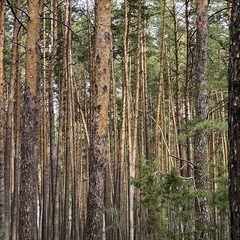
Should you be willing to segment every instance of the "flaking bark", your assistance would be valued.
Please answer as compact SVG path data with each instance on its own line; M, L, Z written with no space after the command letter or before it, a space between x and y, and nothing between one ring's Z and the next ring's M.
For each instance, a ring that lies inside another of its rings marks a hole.
M229 115L228 119L229 127L229 163L228 167L229 171L229 185L230 219L230 235L232 240L236 240L240 239L240 187L239 189L240 183L240 70L240 40L239 42L240 34L240 4L238 0L232 0L232 7L230 29L230 51L229 74Z
M95 30L94 53L94 69L91 87L92 99L93 103L91 127L90 151L89 174L89 189L88 198L86 230L84 239L88 240L92 239L97 240L101 240L103 232L103 216L104 200L103 196L104 190L104 180L106 165L108 161L108 115L109 93L111 63L110 59L111 55L111 34L110 30L111 20L111 0L100 0L102 1L95 0Z
M28 2L28 12L29 18L27 24L26 49L25 84L22 125L21 142L21 163L20 186L20 201L19 224L19 240L37 240L37 187L38 183L37 178L38 154L38 93L37 89L38 85L38 46L40 15L42 8L42 1L35 0Z
M197 15L196 58L196 101L195 105L196 117L195 117L197 121L202 121L207 120L208 116L208 91L206 87L207 81L207 57L208 25L208 0L197 0ZM208 143L207 134L203 132L199 132L195 134L194 143L194 147L195 175L194 177L195 181L196 189L200 191L205 191L209 190L208 175L209 170L208 167L208 156L207 151ZM204 239L208 238L208 233L207 229L209 225L210 221L209 208L207 204L207 198L202 196L196 197L196 207L195 205L197 219L196 222L196 239Z

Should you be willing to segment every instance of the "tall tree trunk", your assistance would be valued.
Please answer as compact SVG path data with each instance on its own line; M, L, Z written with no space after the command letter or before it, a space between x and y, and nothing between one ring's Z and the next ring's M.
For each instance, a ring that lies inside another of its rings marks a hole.
M28 2L28 14L26 44L25 89L24 95L23 116L22 127L21 158L20 192L20 202L19 225L19 240L37 240L37 189L38 183L37 179L38 155L38 99L37 95L38 91L38 44L39 32L40 16L42 8L42 1L33 0Z
M63 79L59 85L59 110L58 117L59 121L58 126L58 137L57 152L57 156L56 161L57 159L56 166L56 179L54 197L53 215L53 239L60 239L61 233L60 225L61 221L60 216L60 201L62 182L61 183L62 175L62 155L63 151L62 147L63 139L63 113L64 109L63 104L64 106L63 99L63 93L64 83Z
M16 17L14 20L13 41L13 44L11 56L11 65L9 86L8 105L7 115L6 134L5 162L5 205L6 203L5 210L6 217L5 220L6 224L10 224L7 226L5 226L6 231L5 234L5 239L10 239L10 231L11 233L11 237L15 236L16 232L17 217L17 213L18 201L17 203L18 196L19 174L17 169L18 165L18 161L14 155L16 151L14 153L14 147L19 147L14 145L13 139L14 127L14 95L15 87L14 83L17 82L18 75L19 71L19 47L20 25L16 18L19 18L20 13L19 8L21 3L17 0L15 3L16 7L15 13ZM14 197L12 207L12 211L10 210L11 202L11 188L15 189L14 190ZM13 159L16 164L14 168L14 176L10 173ZM14 178L14 183L10 183L12 178ZM12 223L12 226L9 225ZM13 229L10 228L13 227Z
M59 75L60 75L60 80L58 84L59 93L58 94L58 105L59 103L58 112L58 127L57 137L56 158L56 166L54 166L53 170L55 170L56 177L54 187L54 192L53 203L54 201L53 210L53 239L61 239L62 234L63 230L61 227L61 220L62 222L61 215L62 217L61 210L61 197L63 185L62 183L63 175L62 171L63 165L63 154L64 150L63 146L64 134L64 122L65 106L64 101L65 97L65 93L64 89L66 88L65 84L66 84L62 71ZM62 36L62 29L59 28L59 36ZM55 62L53 59L51 65ZM57 14L57 10L55 10L56 12L55 13ZM57 37L58 35L54 36Z
M66 138L65 147L66 151L65 156L65 189L63 221L63 233L64 239L69 240L70 236L70 221L69 214L70 208L71 174L71 165L73 157L73 134L72 130L73 126L72 119L72 108L71 104L72 98L72 76L71 41L71 33L69 28L64 28L64 52L63 61L64 77L66 89L66 119L65 121L66 125L65 130L66 128ZM71 25L72 1L68 0L66 4L65 24L70 27Z
M190 119L190 106L189 100L190 78L190 35L189 24L190 26L189 20L190 16L189 15L190 9L189 11L190 6L189 1L191 0L185 0L185 19L186 23L185 32L186 36L185 37L185 47L186 45L185 54L186 58L185 65L185 84L184 89L184 107L185 113L184 111L185 117L185 124L187 124ZM186 142L186 158L189 162L191 159L191 153L190 149L191 145L191 142L189 137L187 137ZM189 177L191 175L190 171L190 167L188 163L186 169L184 169L185 176Z
M14 25L13 42L15 43L12 52L12 58L15 59L12 65L12 70L11 68L12 73L11 77L15 83L15 90L14 119L14 134L15 138L14 145L14 174L13 191L13 195L11 215L11 240L17 239L18 233L18 227L19 205L19 176L20 168L19 170L20 148L20 86L21 82L20 73L20 44L21 34L20 30L21 26L16 18L14 21ZM20 0L16 0L15 4L16 8L15 13L17 18L20 16Z
M129 178L131 177L135 177L135 164L132 157L133 153L132 152L132 141L131 137L132 129L132 123L131 102L131 98L130 75L130 71L129 67L130 63L129 51L130 39L129 33L130 31L129 14L130 12L128 4L129 4L128 0L124 0L124 25L123 48L123 81L124 95L126 103L126 134L126 139L123 140L127 142L127 148L128 148L126 165L127 167L127 179L126 177L127 185L126 191L127 197L127 203L126 220L127 218L126 224L127 228L126 229L127 234L126 235L128 239L133 240L134 236L134 186L130 183Z
M233 0L232 3L231 21L230 28L230 52L229 75L229 114L228 118L229 128L229 163L228 167L229 171L229 191L230 213L230 232L231 240L236 240L240 239L240 187L239 189L240 181L240 119L240 102L239 98L240 94L240 60L239 56L240 50L240 15L239 0Z
M175 81L176 79L175 88L175 111L176 127L176 131L177 137L180 135L181 131L181 110L182 106L181 99L181 86L180 67L180 41L178 27L179 23L178 22L178 17L176 1L174 0L173 1L173 11L174 31L174 42L175 50L174 48L175 60ZM180 143L176 143L177 149L177 157L182 158L182 147ZM180 161L181 175L183 175L183 163L184 162Z
M155 136L155 155L156 159L160 159L158 158L161 157L164 159L163 150L164 149L163 144L160 143L163 137L161 133L161 128L165 127L165 103L164 94L165 96L164 89L164 68L163 66L164 62L165 48L166 20L166 0L164 0L163 3L163 12L161 30L161 43L160 47L159 72L159 81L157 103L156 117Z
M116 196L118 195L119 197L119 190L118 185L119 187L118 180L119 180L118 175L119 166L118 161L119 146L118 143L118 118L117 101L117 97L116 80L114 74L114 63L113 56L111 60L112 68L111 70L112 74L111 73L112 80L112 87L111 85L112 97L111 101L112 103L112 110L113 114L112 125L113 132L112 135L111 146L112 152L111 150L112 155L111 160L112 158L113 172L113 207L115 210L119 208L115 205L119 203L119 202ZM115 229L113 229L113 234L112 239L116 239L118 236L118 231L119 231L118 227ZM113 217L114 221L115 221L117 226L118 226L119 221L119 217L116 213Z
M142 22L142 13L141 9L142 7L141 0L139 0L138 3L138 18L137 39L137 43L135 69L135 85L136 83L135 92L135 100L134 98L135 103L132 124L132 134L133 136L130 135L132 139L132 169L130 177L135 178L136 176L136 165L138 157L139 157L138 152L138 146L139 124L139 111L140 89L140 82L141 78L140 77L141 71L140 67L141 49L142 51L141 44ZM136 209L134 206L134 200L136 197L137 192L134 185L132 183L130 186L130 196L129 196L132 201L131 209L132 213L132 217L134 221L134 210ZM136 235L134 227L137 223L137 222L132 221L132 238L133 240ZM139 212L137 220L139 224L141 221L140 213Z
M4 103L3 88L4 84L3 63L3 51L4 39L5 19L5 2L6 1L2 0L0 2L0 228L3 232L5 226L4 215L5 208L4 207L5 199L4 195L5 191L4 182L4 130ZM4 236L0 235L0 239L4 239Z
M197 121L203 121L207 120L208 116L208 90L206 89L207 79L207 55L208 25L208 0L197 0L197 17L196 60L196 90L195 109L196 115L195 117ZM194 138L194 150L195 172L194 176L195 180L196 189L200 191L205 191L209 190L209 179L208 158L207 150L208 144L207 134L202 131L197 133ZM196 239L201 239L208 238L207 229L209 225L210 219L209 208L207 204L207 198L202 196L198 196L196 200L196 207L195 205L197 219L196 222Z
M52 2L51 0L51 16L53 20L51 22L51 30L52 34L51 39L51 43L52 49L50 57L50 65L49 69L50 69L48 84L48 107L49 115L48 113L49 121L49 149L50 173L51 178L50 195L51 214L52 218L51 223L52 224L50 232L52 238L54 233L53 229L54 215L55 197L56 173L56 142L55 125L54 102L54 89L55 75L56 77L55 70L56 65L57 47L57 39L58 35L57 20L56 22L57 16L57 0L53 0Z
M119 235L117 236L121 238L126 238L127 234L127 226L128 222L125 220L128 218L126 208L128 207L126 203L127 201L128 177L128 172L126 169L127 163L125 152L127 144L126 138L127 136L127 99L126 78L126 74L122 82L122 102L121 121L119 151L118 162L116 168L116 192L115 197L117 209L118 211L124 213L118 216L120 225L118 231ZM126 62L127 53L126 46L124 47L127 43L127 35L129 34L126 27L129 21L128 17L129 8L126 0L124 2L124 35L123 48L125 53L122 54L126 55L123 58L123 74L126 72L127 66L124 65L128 64ZM129 26L128 29L129 32Z
M142 92L143 102L143 123L144 133L143 131L144 137L144 154L147 160L148 158L149 160L149 153L150 155L149 148L149 120L149 116L148 91L147 70L147 27L146 4L146 0L141 1L141 12L142 10L141 18L142 16L141 23L142 21L141 26L142 31L141 36L141 62L142 70L141 68L142 82L142 88L143 94Z
M42 71L41 95L40 99L41 105L40 114L40 126L39 128L41 133L40 136L40 149L41 151L40 158L42 165L42 181L41 179L42 185L42 229L40 229L41 233L41 239L49 239L50 230L49 229L51 225L50 208L50 164L48 154L48 143L47 110L46 90L47 74L47 70L46 65L47 67L46 54L46 14L44 8L43 15L43 33L42 40L43 38L42 63Z
M111 61L110 62L111 54L111 34L110 30L111 20L111 0L95 0L95 31L94 54L94 72L91 86L92 90L93 106L91 128L92 128L91 135L89 173L89 182L88 205L85 239L88 240L93 239L98 240L102 239L103 229L103 215L104 201L103 197L104 189L104 181L106 165L108 162L108 129L108 113L109 91L110 83Z

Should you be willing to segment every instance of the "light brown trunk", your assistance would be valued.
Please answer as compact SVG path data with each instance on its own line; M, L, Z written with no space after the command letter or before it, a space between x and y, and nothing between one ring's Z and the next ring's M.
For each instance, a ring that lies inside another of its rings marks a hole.
M111 20L111 0L95 0L95 30L94 53L94 75L91 83L92 103L92 114L90 144L89 182L88 202L87 211L87 217L85 237L86 240L94 239L97 240L101 240L103 235L103 219L104 197L103 195L104 191L104 178L109 155L108 152L108 111L109 93L110 83L111 61L110 62L111 54L111 34L110 30Z
M161 140L163 137L162 135L165 131L160 132L162 128L165 128L165 97L164 84L164 80L163 76L164 70L163 63L164 65L165 45L166 25L166 0L164 0L163 4L163 11L162 24L161 29L162 27L161 38L160 52L159 73L159 81L157 103L156 119L155 134L155 156L158 162L159 157L162 157L164 160L164 144L161 144Z
M181 94L181 84L180 79L181 81L180 74L180 59L179 61L180 55L180 46L179 41L180 41L179 37L178 26L178 19L176 2L177 1L173 0L173 11L174 31L174 42L175 52L174 50L175 56L175 83L176 89L174 94L175 96L175 107L176 131L176 140L180 134L181 130ZM181 144L178 143L176 144L177 148L177 157L182 158L182 153ZM184 162L180 161L180 166L182 175L183 175L182 166L183 168L183 163Z
M126 154L127 158L126 162L127 162L126 166L127 166L126 170L127 176L126 182L127 180L126 189L127 200L126 225L126 233L127 237L131 240L134 238L134 187L129 181L128 177L135 177L135 164L132 157L132 138L131 140L132 128L131 94L130 77L130 73L129 64L130 66L129 47L130 44L129 35L130 28L128 16L129 12L128 5L128 1L126 0L124 2L124 28L123 51L123 77L124 81L123 85L125 98L126 102L126 131L127 145L128 150Z
M70 218L69 218L71 191L71 172L73 157L73 134L72 130L73 126L72 119L72 103L71 105L72 97L72 72L71 39L71 34L69 28L64 28L64 59L63 61L64 77L66 89L66 121L65 119L66 127L65 125L66 133L66 140L65 145L66 143L65 164L65 189L64 206L63 225L64 229L63 234L64 239L69 240L70 236ZM67 26L71 26L72 1L70 0L66 4L66 10L65 23Z
M38 99L37 95L38 81L38 46L37 46L39 35L40 16L42 8L42 1L29 1L28 6L28 15L26 43L26 55L25 84L24 101L23 112L22 131L21 154L21 164L20 187L20 202L19 225L19 240L37 240L37 188L38 184L37 177L38 155Z
M49 239L50 229L51 224L50 201L50 164L48 154L48 133L47 110L46 88L47 76L47 72L46 65L47 67L46 54L46 21L45 16L46 18L45 11L47 9L44 9L43 18L43 53L42 72L41 77L42 75L41 97L41 101L40 107L41 105L40 114L40 129L41 133L40 144L41 155L40 159L42 163L42 181L41 179L42 185L42 227L40 235L42 239Z

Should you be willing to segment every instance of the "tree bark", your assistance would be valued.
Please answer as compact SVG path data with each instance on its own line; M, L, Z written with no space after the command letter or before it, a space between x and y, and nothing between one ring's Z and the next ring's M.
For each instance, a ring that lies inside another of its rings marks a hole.
M65 131L66 136L65 145L65 149L66 153L65 158L65 193L64 202L63 225L63 235L64 239L69 240L70 236L70 218L69 212L70 208L71 188L72 183L71 178L71 172L73 157L73 134L72 111L72 103L71 105L72 99L72 73L71 38L71 33L68 28L64 28L63 45L64 43L63 69L65 69L64 74L65 85L66 93L65 103L66 108ZM66 4L65 15L65 24L70 27L71 25L72 1L68 0Z
M188 123L190 119L190 90L190 79L191 81L190 68L191 61L190 46L191 43L190 38L190 16L191 7L189 3L190 0L185 0L185 20L186 24L185 31L185 47L186 45L185 51L185 55L186 59L185 64L185 74L184 93L184 106L185 124L189 124ZM187 160L191 160L191 139L187 136L186 143L186 158ZM190 175L191 177L191 169L189 164L187 164L186 168L184 171L185 176L189 177Z
M19 170L18 159L14 156L17 152L14 147L18 148L17 144L14 146L13 138L14 128L14 111L18 112L18 109L14 109L14 102L15 92L15 87L14 83L18 81L19 65L19 52L20 30L20 25L17 19L19 17L20 13L19 9L20 5L20 1L16 0L15 4L16 8L15 12L16 18L15 17L14 21L13 40L13 44L11 56L11 65L9 86L7 118L6 131L5 161L5 216L6 216L5 221L7 225L5 228L6 230L5 235L5 239L10 239L10 233L12 239L16 239L17 229L18 204L19 174ZM12 212L11 209L11 188L15 189L12 201ZM19 143L19 141L17 132L14 140ZM11 174L11 166L15 165L14 169ZM15 180L11 184L11 178ZM14 160L14 165L13 162L13 158Z
M240 98L239 100L240 92L240 59L239 55L240 51L240 8L239 1L233 0L232 3L232 7L230 29L230 48L229 77L229 114L228 118L229 128L229 163L228 167L229 171L229 191L230 213L230 235L232 240L240 239L240 190L239 186L240 182Z
M3 52L4 38L5 18L5 1L1 0L3 1L0 1L0 228L3 232L5 226L4 217L4 194L5 189L4 184L4 144L5 146L4 139L4 104L3 89L4 83L3 76L4 78L3 71ZM0 239L4 239L4 236L0 236Z
M173 0L173 6L172 10L173 12L174 32L174 44L175 50L174 48L175 60L175 88L175 111L176 131L176 138L178 138L181 133L181 125L182 119L181 112L182 108L181 83L181 79L180 58L180 46L179 29L178 31L179 26L177 9L177 5L175 0ZM182 147L180 143L178 142L176 146L177 148L177 156L182 159ZM183 177L184 173L183 167L184 165L182 161L180 161L180 168L181 174Z
M109 92L110 81L111 63L110 59L111 57L111 34L110 30L111 20L111 0L95 0L95 31L94 54L94 70L91 88L92 88L93 110L91 125L90 153L89 174L89 187L87 213L86 231L84 239L88 240L93 239L98 240L102 239L103 229L103 215L104 201L103 197L104 189L104 180L106 165L108 161L108 128L108 114Z
M208 92L206 88L207 80L207 50L208 28L208 0L199 0L196 2L197 6L197 15L196 58L196 91L195 108L196 114L195 119L198 121L202 121L207 120L208 116ZM208 181L208 156L207 151L208 143L207 134L201 131L201 132L196 133L194 140L194 150L195 172L195 181L196 189L200 191L205 191L209 190ZM196 222L196 239L201 239L208 238L207 230L210 220L209 209L207 205L207 197L198 196L196 200L196 207L195 205L197 219Z
M13 42L15 43L12 54L16 55L14 64L12 66L12 70L13 78L15 83L14 114L14 137L15 135L14 142L14 171L13 194L11 214L11 240L16 240L18 235L19 203L19 188L20 170L19 166L20 152L20 117L21 113L20 106L20 90L21 86L20 65L20 46L21 34L20 29L21 27L16 18L14 21L14 33ZM15 13L17 19L20 14L19 6L20 8L20 0L16 0L15 4L16 8ZM17 33L17 36L14 35Z
M28 2L28 15L26 44L25 87L23 109L22 134L21 135L22 139L21 146L21 163L20 186L20 201L19 224L19 240L37 240L37 188L38 184L37 177L38 155L38 99L37 95L38 91L38 45L40 17L42 6L42 1L33 0Z
M51 39L51 43L52 49L50 57L50 74L48 84L48 104L49 114L48 112L49 117L48 122L49 120L49 153L51 173L51 187L50 200L52 203L52 207L51 211L52 217L52 225L53 225L54 219L55 194L56 178L56 142L55 123L54 100L54 82L56 74L55 74L57 50L57 42L58 34L57 21L53 20L51 22L51 30L52 34ZM51 12L52 12L51 16L53 19L57 19L57 0L53 0L52 2L51 0ZM51 233L52 237L54 232L53 230L53 226L51 228L52 229Z
M155 158L157 159L161 157L164 159L163 151L163 144L161 144L162 138L160 128L165 128L165 103L164 98L165 94L164 87L164 69L163 64L164 66L165 47L165 43L166 25L166 0L164 0L163 3L163 12L162 16L161 33L160 55L159 64L159 76L158 89L157 104L156 115L155 136Z

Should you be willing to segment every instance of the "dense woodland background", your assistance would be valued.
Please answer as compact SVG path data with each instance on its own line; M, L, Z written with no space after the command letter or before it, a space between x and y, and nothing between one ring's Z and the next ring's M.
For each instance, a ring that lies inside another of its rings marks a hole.
M206 1L178 0L121 0L111 2L111 34L106 33L104 37L111 49L108 65L110 70L109 85L104 88L109 95L108 114L100 120L108 124L104 151L98 150L104 159L99 167L103 174L103 204L99 209L101 217L101 239L115 240L188 239L209 239L220 240L229 239L229 216L227 162L228 145L227 132L227 114L229 45L230 1L217 0ZM88 232L87 218L91 205L87 205L91 172L91 155L95 145L94 120L101 108L94 105L96 69L98 63L96 37L99 26L96 21L99 1L85 0L81 1L69 0L35 1L1 0L0 5L0 191L0 209L1 239L46 239L62 240L95 239L84 236L84 232Z

